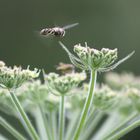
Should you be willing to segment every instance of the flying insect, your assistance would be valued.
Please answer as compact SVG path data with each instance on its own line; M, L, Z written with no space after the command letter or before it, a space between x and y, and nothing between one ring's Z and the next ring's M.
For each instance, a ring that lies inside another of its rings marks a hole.
M65 30L72 28L78 25L80 23L75 23L73 24L67 25L63 27L55 26L57 27L49 28L44 28L40 31L40 35L47 37L51 36L58 37L64 37L66 32Z
M56 70L58 70L63 74L71 73L75 71L75 69L74 65L70 64L68 64L60 62L58 66L57 65Z

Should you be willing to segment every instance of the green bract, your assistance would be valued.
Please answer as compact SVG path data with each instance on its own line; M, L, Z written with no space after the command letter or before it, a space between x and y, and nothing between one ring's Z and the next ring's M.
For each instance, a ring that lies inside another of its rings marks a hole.
M30 80L39 76L39 71L36 69L32 70L34 71L29 70L29 66L27 69L23 69L20 67L14 66L13 68L9 67L3 65L3 66L0 67L0 85L5 88L11 89L12 88L17 88L21 86L23 82L24 83L26 81Z
M75 87L77 87L80 82L84 80L85 80L86 76L87 75L83 72L81 73L76 73L66 74L61 76L55 73L51 73L47 75L46 76L45 78L47 82L49 90L50 90L50 92L56 95L62 95L69 94L70 90L71 90Z
M96 71L103 72L115 69L118 65L122 63L132 56L134 53L134 51L122 59L117 62L118 63L113 64L117 58L118 51L117 50L117 49L112 50L107 48L104 48L100 50L97 50L89 47L88 48L87 43L85 47L84 47L79 44L74 46L74 51L77 55L79 57L77 57L70 52L61 42L59 42L60 44L67 53L68 54L71 61L75 66L84 70L92 70Z

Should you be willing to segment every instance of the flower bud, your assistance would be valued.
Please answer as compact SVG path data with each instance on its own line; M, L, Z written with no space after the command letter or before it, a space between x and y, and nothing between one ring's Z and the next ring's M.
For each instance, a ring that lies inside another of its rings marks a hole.
M92 70L96 71L103 72L109 71L114 69L119 65L131 57L134 53L134 50L133 52L129 54L125 57L117 62L118 63L113 64L117 58L118 57L118 53L117 49L113 49L113 50L106 48L100 49L102 50L97 50L93 48L88 47L87 45L87 43L85 47L84 47L79 44L74 46L74 51L77 55L79 57L77 57L70 52L61 42L59 42L62 47L67 53L72 63L77 67L84 70Z
M5 66L1 66L3 67L0 67L0 84L1 86L9 89L16 88L20 87L24 82L30 80L39 76L39 71L36 69L32 70L34 71L29 70L29 68L25 69L23 69L20 67L14 66L13 68Z
M89 65L91 69L95 69L95 70L99 68L103 68L108 66L114 62L117 58L117 49L112 50L104 48L100 51L92 48L86 47L84 47L79 44L80 45L75 45L74 47L74 51L84 63L87 63L88 67Z
M46 80L49 88L52 93L56 95L64 95L69 93L67 92L70 92L73 88L77 87L80 82L84 80L85 80L86 76L87 75L83 72L84 73L74 73L66 74L61 76L55 73L51 73L47 75L46 76Z

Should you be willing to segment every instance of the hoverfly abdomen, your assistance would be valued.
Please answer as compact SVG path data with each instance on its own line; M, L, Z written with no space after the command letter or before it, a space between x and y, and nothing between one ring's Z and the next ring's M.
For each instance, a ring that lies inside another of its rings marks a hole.
M46 35L46 29L42 29L40 32L40 35Z
M41 35L49 36L50 35L54 35L55 31L54 32L53 28L44 28L46 29L42 29L40 32Z

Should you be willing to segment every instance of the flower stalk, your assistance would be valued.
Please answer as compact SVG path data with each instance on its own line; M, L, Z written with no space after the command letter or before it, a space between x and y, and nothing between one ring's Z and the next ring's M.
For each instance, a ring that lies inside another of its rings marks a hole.
M78 140L79 137L82 129L85 123L86 118L88 114L88 112L89 110L93 99L94 91L96 83L97 72L93 70L91 72L90 78L90 82L88 95L83 109L80 119L78 126L76 130L75 137L74 135L74 140Z
M104 140L117 140L131 131L139 126L140 126L140 120L138 120L132 123L128 126L117 133L116 133L112 136Z
M120 125L113 130L106 136L105 137L104 139L107 139L113 136L122 130L124 129L122 128L126 128L129 122L131 122L131 120L135 119L138 115L138 113L136 113L134 114L127 119L122 122L120 122Z
M65 107L64 109L65 96L63 95L59 98L61 98L60 101L60 106L59 110L60 108L59 114L60 112L59 117L59 140L63 140L64 138L64 133L65 119Z
M10 91L10 96L13 103L16 107L24 122L28 129L33 140L39 140L39 138L36 131L35 130L30 121L26 114L19 101L15 94L14 95L13 91Z
M26 140L26 138L24 137L15 129L7 122L6 121L6 120L1 117L0 118L0 125L2 126L16 138L16 139L21 140Z
M49 140L51 140L50 131L48 125L48 120L47 119L44 111L41 104L38 105L38 106L41 113L42 118L46 132L48 139Z

